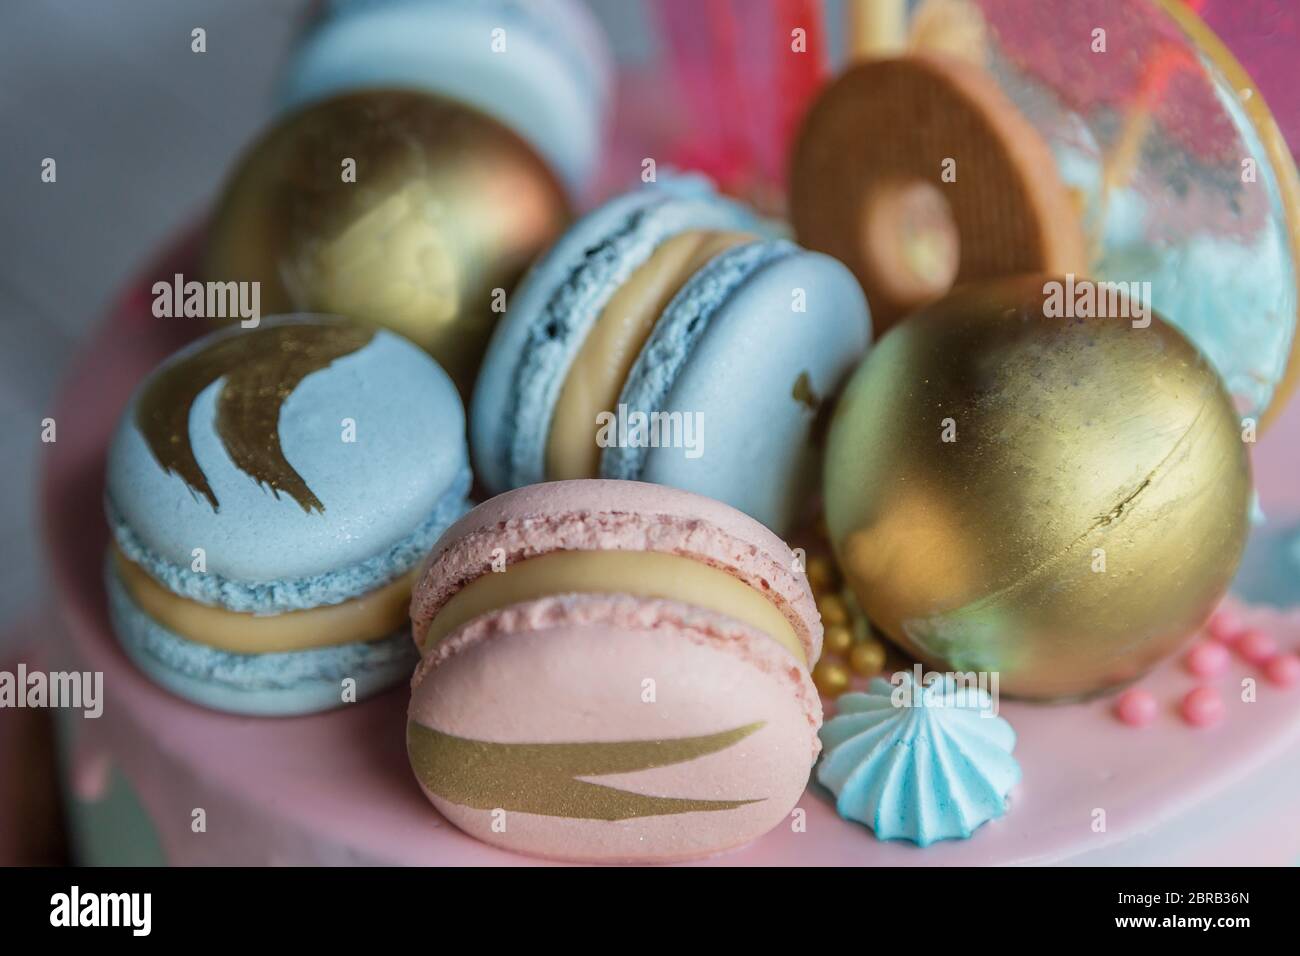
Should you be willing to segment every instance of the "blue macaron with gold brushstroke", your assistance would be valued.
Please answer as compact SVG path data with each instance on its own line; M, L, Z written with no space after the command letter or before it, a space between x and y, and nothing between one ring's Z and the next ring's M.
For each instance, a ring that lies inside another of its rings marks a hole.
M109 452L106 507L113 537L106 570L110 609L117 636L130 658L157 683L198 704L235 713L277 715L317 712L363 698L409 677L414 658L406 625L411 579L418 563L447 526L468 509L470 477L463 406L449 377L425 352L398 335L321 316L268 319L253 329L233 328L206 337L168 359L136 390L116 432Z

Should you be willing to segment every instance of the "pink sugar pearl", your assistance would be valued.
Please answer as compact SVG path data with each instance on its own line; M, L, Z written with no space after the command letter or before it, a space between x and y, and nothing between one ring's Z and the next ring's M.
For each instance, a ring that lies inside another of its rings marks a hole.
M1243 634L1244 630L1234 615L1224 611L1217 611L1210 617L1206 628L1211 638L1216 641L1223 644L1232 644Z
M1278 654L1264 664L1264 672L1267 679L1272 683L1281 687L1290 687L1300 683L1300 657L1290 654Z
M1206 642L1194 646L1186 655L1185 662L1187 669L1194 675L1207 678L1219 675L1227 668L1229 661L1229 653L1226 647L1220 643Z
M1149 691L1138 688L1132 688L1122 692L1116 701L1115 712L1121 721L1130 727L1145 727L1154 720L1158 712L1158 704L1154 695Z
M1207 686L1200 686L1187 693L1181 703L1181 714L1186 722L1197 727L1207 727L1217 723L1222 719L1225 709L1222 697L1214 688Z
M1275 656L1278 650L1276 641L1269 633L1256 629L1250 629L1241 635L1237 642L1237 651L1245 660L1258 665L1262 665Z

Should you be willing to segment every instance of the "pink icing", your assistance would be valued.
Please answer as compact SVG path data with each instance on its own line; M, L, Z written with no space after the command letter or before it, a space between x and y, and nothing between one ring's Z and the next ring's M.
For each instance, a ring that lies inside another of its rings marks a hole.
M1258 665L1262 665L1277 654L1278 646L1275 638L1265 631L1252 628L1243 633L1236 643L1236 649L1243 659Z
M1300 682L1300 658L1292 654L1279 654L1265 663L1264 668L1265 675L1270 682L1280 687L1291 687Z
M1193 675L1206 678L1221 675L1226 669L1230 660L1229 652L1221 643L1205 642L1193 646L1185 656L1185 663L1187 668Z
M1238 619L1229 611L1221 609L1213 614L1207 623L1207 631L1212 639L1223 644L1232 644L1242 635L1242 627Z
M412 600L413 633L423 634L441 606L459 589L491 568L494 555L501 548L507 564L561 550L621 550L665 552L687 556L728 572L765 594L780 608L806 647L810 664L821 654L822 626L806 576L795 569L795 555L783 541L760 523L720 502L675 489L647 483L593 479L530 486L505 493L478 506L445 533L423 567Z
M1116 701L1116 714L1123 723L1133 727L1145 727L1153 722L1158 712L1158 704L1154 695L1149 691L1139 688L1131 688L1121 693Z
M1180 706L1180 712L1187 723L1197 727L1207 727L1219 723L1223 718L1225 711L1223 698L1216 689L1208 686L1199 686L1191 691L1184 697Z

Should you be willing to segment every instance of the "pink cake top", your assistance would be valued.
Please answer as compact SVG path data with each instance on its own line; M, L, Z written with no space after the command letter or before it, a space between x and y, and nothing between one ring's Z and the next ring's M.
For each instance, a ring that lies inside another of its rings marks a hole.
M403 737L406 688L328 714L286 719L247 718L208 711L170 695L134 668L113 639L107 618L101 566L108 537L101 506L106 442L132 388L157 361L200 331L189 320L159 321L149 315L151 283L189 269L193 259L183 251L149 267L86 347L58 401L59 441L48 446L42 479L43 518L54 588L80 667L104 671L105 713L99 721L74 720L85 755L108 750L137 789L157 825L168 857L177 863L264 859L477 865L539 862L479 843L448 825L433 812L409 772ZM799 803L808 816L801 832L783 826L745 849L704 862L715 864L808 864L943 865L1048 862L1115 848L1253 778L1274 781L1288 766L1278 760L1300 742L1300 698L1296 690L1260 681L1256 700L1246 703L1237 692L1243 679L1260 677L1257 667L1236 655L1216 680L1226 702L1222 719L1212 727L1192 730L1178 715L1179 702L1198 682L1177 658L1166 662L1141 683L1159 703L1151 725L1135 730L1114 717L1110 698L1061 707L1005 702L1001 714L1015 726L1024 781L1012 794L1010 812L965 841L940 843L921 851L910 844L880 842L860 826L839 819L824 792L810 787ZM1293 402L1254 452L1255 473L1264 510L1276 526L1294 526L1300 506L1300 402ZM1232 859L1279 862L1300 837L1294 814L1269 817L1270 839L1235 845ZM1300 611L1239 608L1241 624L1265 629L1288 651L1300 650ZM208 810L208 833L190 831L191 811L200 805ZM1169 846L1164 862L1179 862L1180 847ZM1106 828L1094 827L1097 808L1106 809ZM319 847L341 848L329 857Z

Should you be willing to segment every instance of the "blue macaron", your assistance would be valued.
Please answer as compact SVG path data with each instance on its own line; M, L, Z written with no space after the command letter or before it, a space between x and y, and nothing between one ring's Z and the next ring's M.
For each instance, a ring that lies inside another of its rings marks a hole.
M533 268L515 292L490 345L471 405L471 442L479 478L494 492L575 474L557 474L549 452L560 429L590 430L599 452L590 476L661 482L728 502L780 532L788 529L808 505L815 469L812 429L821 405L862 357L870 337L870 318L860 286L840 262L771 236L749 210L714 193L706 181L690 175L620 196L580 220ZM594 421L566 421L555 413L563 392L573 386L579 356L628 303L618 296L631 281L673 292L643 337L624 337L637 348L626 375ZM659 251L680 237L721 233L731 236L713 256L684 275L647 279Z
M450 379L426 353L399 336L319 315L264 320L256 329L233 328L210 335L169 358L137 389L118 427L109 452L106 503L113 539L107 570L110 607L117 635L130 656L154 680L180 695L215 709L251 714L295 714L323 710L364 697L408 677L413 658L405 621L411 574L443 530L469 508L470 476L462 405Z
M613 86L612 60L601 29L584 3L566 0L333 0L305 33L289 61L281 86L281 101L288 110L335 95L360 89L401 87L423 90L467 103L515 130L551 165L576 196L588 186L599 160Z

